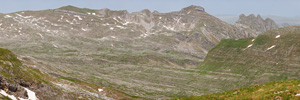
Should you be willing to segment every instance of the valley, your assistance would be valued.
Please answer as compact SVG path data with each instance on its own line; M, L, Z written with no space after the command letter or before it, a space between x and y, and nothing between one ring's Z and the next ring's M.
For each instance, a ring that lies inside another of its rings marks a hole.
M238 25L231 25L207 13L203 7L192 5L181 10L167 13L160 13L157 11L151 11L147 9L137 12L129 12L125 10L114 11L106 8L97 10L85 8L79 8L72 6L65 6L60 8L37 11L23 11L6 14L0 14L0 47L11 50L22 63L22 65L26 66L24 72L31 71L37 71L30 74L33 77L38 73L39 78L30 83L47 84L48 88L54 91L60 91L60 97L56 94L44 96L47 93L39 92L44 88L38 88L34 89L40 99L48 99L54 96L60 99L106 99L110 100L129 99L167 99L202 95L230 90L273 81L294 79L298 79L299 74L297 50L297 46L299 27L286 27L277 29L276 23L270 19L263 19L252 15L250 19L252 23L245 23L250 21L246 18L240 18ZM285 51L287 47L291 51ZM48 94L53 94L50 90Z

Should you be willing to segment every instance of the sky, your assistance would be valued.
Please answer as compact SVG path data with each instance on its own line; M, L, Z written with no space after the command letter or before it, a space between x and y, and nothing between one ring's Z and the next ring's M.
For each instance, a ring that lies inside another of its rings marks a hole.
M8 13L27 10L38 10L53 9L68 5L71 5L82 8L88 8L95 9L108 8L114 10L127 10L131 12L139 11L144 9L148 9L152 11L156 10L160 12L165 12L178 11L183 8L191 5L195 5L204 7L206 11L210 14L215 15L234 15L247 14L245 15L251 14L270 15L288 17L300 17L300 0L1 0L0 13Z

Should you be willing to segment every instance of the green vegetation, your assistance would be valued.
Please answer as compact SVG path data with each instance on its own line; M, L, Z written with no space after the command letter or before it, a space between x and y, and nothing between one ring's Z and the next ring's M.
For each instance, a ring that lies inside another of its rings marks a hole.
M6 96L1 97L0 95L0 99L3 100L13 100L8 97Z
M299 100L300 98L300 96L295 96L296 94L300 94L300 80L290 80L288 81L283 81L273 82L262 85L257 85L246 88L232 90L227 92L211 94L207 95L200 96L186 97L172 100L238 100L264 100L279 100Z
M252 38L244 38L246 39L241 39L237 40L233 39L225 39L221 40L219 44L214 48L209 51L211 51L215 50L217 48L221 48L225 50L229 50L234 49L238 51L239 52L242 50L240 49L246 48L250 43Z
M42 84L46 85L50 87L49 90L53 91L55 93L62 94L62 90L61 89L56 87L53 83L70 83L77 86L86 91L94 92L98 92L97 90L100 86L83 81L79 80L73 78L60 76L61 77L55 78L51 77L46 74L41 72L40 70L29 67L22 65L22 62L16 58L16 56L10 51L9 50L0 48L0 68L3 69L0 74L4 76L8 81L9 79L11 83L8 84L16 84L18 83L14 83L18 80L24 80L24 81L32 83L31 87L37 86L35 85ZM140 98L138 97L126 94L122 92L111 89L106 89L106 95L109 95L114 94L111 96L118 96L127 99L136 98ZM0 99L6 100L10 100L9 98L5 97L0 97ZM76 93L68 93L68 96L77 95ZM84 100L89 98L96 99L93 97L89 97L83 96ZM61 81L63 80L67 80L69 82ZM45 94L45 98L47 98L47 94ZM74 97L69 97L67 98L71 99Z
M29 82L37 81L38 82L42 82L47 84L51 83L50 82L46 80L50 80L49 77L48 77L42 73L37 69L34 69L30 67L24 66L22 64L20 60L18 60L16 56L10 51L9 50L0 48L0 66L4 69L2 70L1 71L1 75L2 75L11 80L15 80L13 79L16 78L22 79ZM9 72L11 73L8 73Z
M262 45L266 44L266 43L271 41L272 39L270 36L266 35L262 34L264 35L259 35L254 42L255 45Z
M221 42L217 45L219 46L223 46L225 48L243 48L247 47L247 46L250 42L250 38L246 38L248 39L241 39L237 40L233 39L227 39L221 40Z
M65 77L58 77L61 79L69 81L75 83L79 83L82 82L78 80L73 78Z
M272 84L283 83L287 82L285 86L289 87L295 85L287 83L292 83L299 84L299 80L291 81L282 81L280 80L295 79L299 79L299 70L300 72L299 64L299 60L300 52L298 52L300 48L300 27L288 27L282 28L275 30L269 31L260 35L253 40L255 38L239 39L240 40L228 39L222 40L216 47L210 50L205 60L197 69L204 70L199 74L208 74L202 72L211 72L219 73L222 79L231 78L225 75L241 76L242 78L237 79L227 86L224 85L223 90L232 90L229 87L241 88L251 86L255 84L263 84L269 82L279 81L281 82L270 83L266 86L272 86ZM266 85L262 85L258 88L272 90L271 92L266 91L262 92L253 93L252 89L256 89L254 87L231 91L232 92L221 93L210 95L205 95L200 97L196 97L182 98L185 99L231 99L235 99L239 98L244 99L273 99L277 96L283 99L287 99L294 98L295 92L300 93L300 91L293 90L292 88L284 88L281 90L282 86L276 87L264 87ZM288 90L289 92L284 93L281 95L275 95L274 92L278 91L285 91ZM239 92L236 92L238 96L232 95L237 91L241 91L242 95L239 96ZM254 45L248 48L246 47L251 44ZM267 49L274 45L277 47ZM278 35L280 35L280 38L274 38ZM243 94L246 90L249 94L245 93ZM271 89L275 88L275 90Z

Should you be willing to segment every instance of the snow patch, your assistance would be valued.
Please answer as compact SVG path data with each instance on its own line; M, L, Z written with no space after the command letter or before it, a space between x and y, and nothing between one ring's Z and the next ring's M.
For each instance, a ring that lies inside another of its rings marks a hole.
M147 34L142 34L139 36L144 38L150 35Z
M102 41L109 40L109 38L107 37L102 37L102 38L98 40Z
M125 27L117 25L116 27L120 28L121 29L127 29Z
M118 19L114 17L113 19L118 22L120 21Z
M152 34L156 34L155 33L151 33L147 32L146 33L139 35L141 36L137 38L145 38Z
M177 18L172 18L178 23L179 23L181 19L181 17Z
M0 93L1 94L4 96L6 96L13 100L17 100L17 98L15 96L7 94L4 90L1 90Z
M281 36L279 35L278 35L274 38L279 38Z
M110 27L110 30L114 30L114 28L112 27Z
M10 18L13 17L9 15L5 15L4 18Z
M89 15L92 13L88 12L86 13Z
M22 18L28 19L29 18L34 17L32 16L24 16L20 14L16 13L16 15Z
M43 35L39 33L38 33L42 39L44 39Z
M168 30L170 30L174 31L176 30L172 27L169 27L164 25L162 26Z
M54 44L51 44L56 48L58 48L58 46Z
M87 31L89 29L82 28L83 31Z
M253 42L257 39L253 39L251 41Z
M98 91L101 92L104 90L99 88Z
M253 44L251 44L246 47L249 48L253 46Z
M107 23L106 24L102 24L103 26L107 26L111 24Z
M58 26L60 26L60 25L53 23L50 24L57 27Z
M27 91L28 99L24 99L19 97L20 100L38 100L36 96L35 92L32 91L26 88L23 88Z
M96 13L92 13L92 15L96 15Z
M272 47L267 48L267 51L277 46L275 45L270 46Z
M294 96L300 96L300 93L299 93Z
M127 20L124 24L123 22L123 25L127 25L133 22L128 22Z
M17 16L22 17L24 17L20 14L16 13Z
M73 24L75 23L68 21L70 20L67 20L65 21L72 25Z
M62 21L62 20L64 17L62 14L61 17L58 21Z
M74 17L76 17L80 20L82 20L82 18L78 15L74 15Z
M27 18L32 18L34 16L26 16L22 18L29 19Z

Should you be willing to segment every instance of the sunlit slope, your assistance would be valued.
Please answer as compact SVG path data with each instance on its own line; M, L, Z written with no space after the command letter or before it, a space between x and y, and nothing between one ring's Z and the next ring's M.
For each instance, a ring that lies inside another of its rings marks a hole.
M291 80L287 81L283 81L273 82L262 85L257 85L246 88L232 90L227 92L221 93L212 94L200 96L188 97L177 99L175 100L275 100L299 100L300 98L300 80Z
M231 39L222 40L218 45L209 52L203 64L197 68L202 70L219 72L221 73L232 74L236 75L241 76L238 82L231 84L235 87L240 87L264 83L272 81L284 80L291 79L299 79L300 73L300 26L291 26L277 29L270 31L264 33L255 38L251 38L241 39L237 40ZM227 79L220 74L219 79Z

